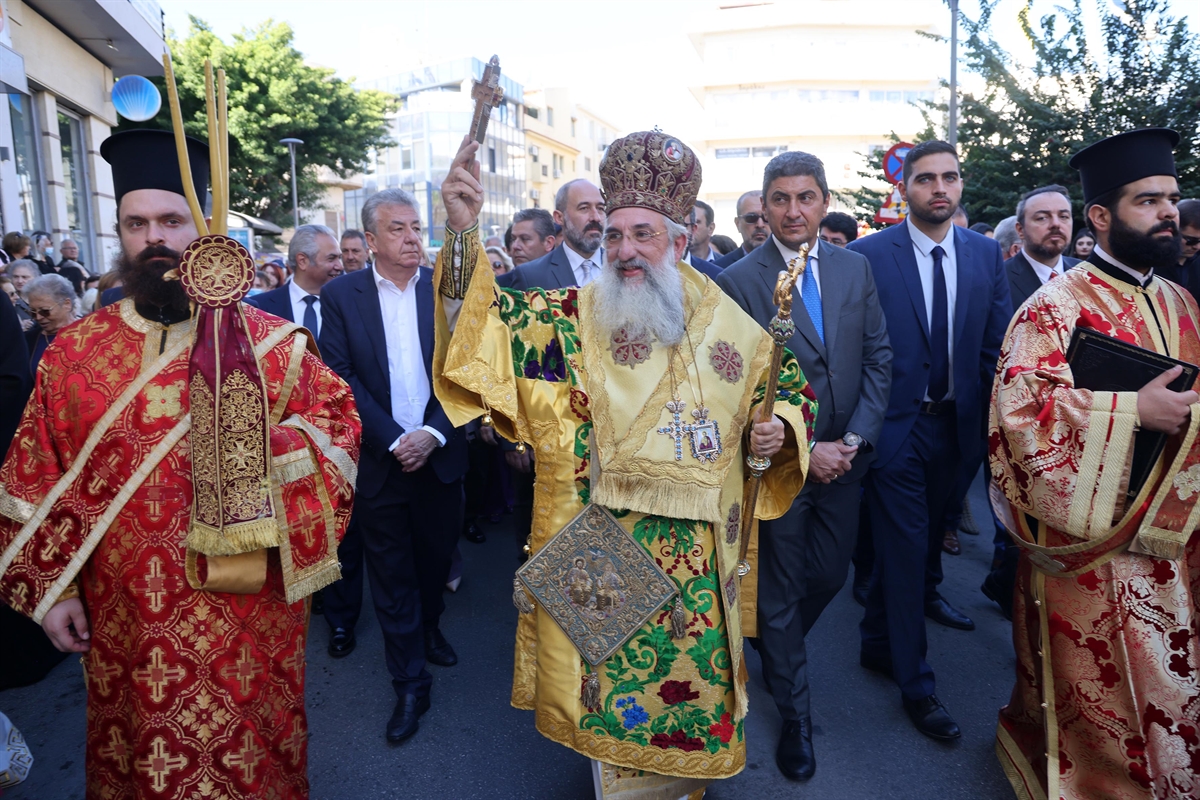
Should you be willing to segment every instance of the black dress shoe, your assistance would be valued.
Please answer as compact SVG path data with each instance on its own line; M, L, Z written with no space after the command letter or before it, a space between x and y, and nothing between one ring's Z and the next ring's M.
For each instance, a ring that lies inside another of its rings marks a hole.
M330 641L328 648L329 655L334 658L341 658L350 654L356 648L356 637L353 631L348 630L345 628L337 627L332 630Z
M864 651L860 651L860 665L864 668L878 673L890 679L894 679L892 661L890 656L878 656L872 655Z
M321 591L318 590L311 595L312 599L311 610L312 615L323 615L323 597Z
M852 592L854 600L861 606L865 608L867 603L867 598L869 587L869 582L860 583L856 581L853 585Z
M812 727L810 717L797 721L785 721L782 729L776 757L778 767L784 776L794 781L805 781L813 777L816 767L812 739Z
M484 543L486 540L486 536L482 529L473 521L464 525L463 536L467 541L474 543Z
M961 736L959 727L935 695L929 695L918 700L911 700L907 697L903 698L903 704L905 709L916 728L925 735L935 739L946 741L957 739Z
M419 698L415 695L407 694L398 700L387 726L386 733L387 740L392 743L399 743L409 738L417 732L419 717L431 708L428 694Z
M446 667L454 666L458 661L456 653L439 629L435 629L425 632L425 652L427 661L436 665Z
M985 578L981 586L981 591L986 597L999 605L1004 616L1010 621L1012 620L1012 592L1006 592L1002 587L1002 581L997 578L996 572L991 572Z
M975 623L968 617L953 607L941 597L934 601L926 604L924 611L926 617L944 626L958 630L971 631L975 630Z

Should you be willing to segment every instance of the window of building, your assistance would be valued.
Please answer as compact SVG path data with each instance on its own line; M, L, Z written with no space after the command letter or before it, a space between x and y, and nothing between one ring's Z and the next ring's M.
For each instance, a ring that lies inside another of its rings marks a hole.
M400 147L400 169L405 170L413 169L413 154L411 144L402 144Z
M572 137L576 137L576 118L572 117L570 123L570 132Z
M67 224L69 235L79 246L81 260L91 270L98 271L101 265L97 264L92 251L92 228L89 211L87 177L84 156L86 151L81 120L60 110L58 116L59 134L61 142L61 155L66 197Z
M494 173L496 172L496 148L492 145L488 150L488 154L489 172Z
M554 108L547 106L546 111L546 121L548 126L553 127L555 123L554 122Z
M584 157L584 171L590 173L592 168L591 165L591 161L590 157Z
M525 106L525 114L535 119L539 119L539 110L536 108L528 106Z
M750 156L750 148L717 148L715 151L715 158L720 159L747 158Z
M788 150L787 144L778 146L756 147L752 148L752 155L756 158L771 158Z
M588 120L588 138L595 140L595 124L594 120Z
M42 182L36 144L37 140L32 109L31 98L20 94L8 94L9 100L18 188L22 218L21 223L25 230L29 231L47 228L42 200Z
M548 177L549 173L548 165L542 165L541 169L541 173L543 177Z

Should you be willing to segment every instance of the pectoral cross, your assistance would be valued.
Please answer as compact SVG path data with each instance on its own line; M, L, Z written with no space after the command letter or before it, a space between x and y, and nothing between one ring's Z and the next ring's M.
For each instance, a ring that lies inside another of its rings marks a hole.
M681 461L683 453L682 448L682 443L684 436L693 433L694 426L684 423L681 418L681 413L685 410L686 402L677 399L668 402L665 407L672 415L672 420L668 425L658 428L657 432L671 437L674 441L675 460Z
M499 105L503 101L504 92L499 86L501 71L497 56L493 55L485 68L481 81L474 82L471 94L476 103L470 130L471 137L479 144L483 144L490 116L491 109Z

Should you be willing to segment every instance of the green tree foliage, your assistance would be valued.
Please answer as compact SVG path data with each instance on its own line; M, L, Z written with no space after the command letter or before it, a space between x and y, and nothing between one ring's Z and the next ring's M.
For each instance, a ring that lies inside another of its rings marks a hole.
M264 22L256 28L243 30L228 45L216 36L207 24L193 16L186 39L169 38L186 133L207 142L204 63L207 58L227 73L231 208L285 226L292 224L289 150L278 140L292 136L305 142L297 151L298 193L301 206L320 207L323 189L317 178L319 167L326 167L342 178L365 170L370 149L390 144L385 115L396 108L395 97L378 91L358 91L349 83L334 76L334 70L307 65L293 45L293 30L285 23ZM164 107L155 119L137 124L122 120L121 129L149 127L172 128L163 79L154 80L164 92Z
M1019 24L1035 55L1032 65L1019 65L991 36L991 19L998 0L982 0L979 19L961 18L966 36L962 43L967 69L983 77L985 86L979 94L964 92L960 95L958 141L964 177L964 201L972 220L994 224L1013 213L1021 194L1040 185L1059 183L1070 188L1078 220L1082 220L1082 195L1077 172L1068 166L1070 156L1085 146L1112 135L1137 128L1161 126L1175 129L1183 138L1175 153L1183 196L1200 197L1200 176L1195 169L1200 152L1200 43L1183 18L1171 17L1168 0L1124 0L1124 12L1102 0L1068 0L1036 20L1032 0L1020 11ZM855 192L861 217L872 217L882 197L879 192ZM937 135L944 138L947 105L925 104L926 121L937 118ZM1090 38L1085 28L1085 4L1096 6L1101 26ZM878 153L862 176L882 180L881 157ZM932 138L934 125L917 139Z

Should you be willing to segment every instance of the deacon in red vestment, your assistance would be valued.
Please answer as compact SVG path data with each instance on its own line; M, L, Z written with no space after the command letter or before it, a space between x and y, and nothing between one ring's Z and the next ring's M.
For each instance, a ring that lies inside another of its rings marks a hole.
M1155 275L1155 268L1176 264L1181 244L1175 207L1180 196L1171 149L1180 137L1170 130L1152 129L1121 134L1091 146L1071 159L1081 172L1086 214L1097 241L1090 259L1040 288L1016 313L1000 355L990 431L991 471L1007 500L1003 512L1021 550L1013 612L1016 683L1010 702L1000 713L996 750L1018 798L1200 798L1200 674L1197 649L1200 548L1193 533L1200 521L1200 412L1195 390L1173 391L1166 385L1180 374L1176 366L1137 391L1094 391L1078 387L1066 356L1075 329L1085 328L1191 364L1200 364L1196 301L1180 287ZM1130 486L1134 444L1139 437L1167 434L1165 449L1143 487Z
M255 309L245 308L246 327L265 391L271 465L269 490L280 546L224 557L206 557L185 546L194 511L192 445L213 418L189 401L189 360L194 322L180 281L163 280L198 233L185 200L173 136L166 131L140 131L115 135L100 150L114 168L125 299L66 327L47 350L36 373L35 390L0 473L0 599L39 622L60 649L82 653L88 692L86 768L88 798L307 798L304 680L307 595L338 578L337 544L350 517L361 427L349 386L321 362L306 330ZM217 455L226 478L254 465L255 451L232 446ZM208 170L202 145L188 142L199 196ZM235 421L248 393L222 393L221 419Z

